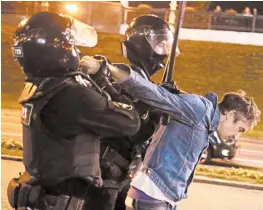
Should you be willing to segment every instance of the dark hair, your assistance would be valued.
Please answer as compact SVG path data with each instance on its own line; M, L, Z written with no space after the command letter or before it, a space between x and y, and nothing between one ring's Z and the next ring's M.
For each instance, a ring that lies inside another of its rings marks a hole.
M247 97L245 91L239 90L238 92L234 92L226 93L223 97L222 101L219 104L219 108L221 113L223 114L227 111L235 110L237 112L236 116L235 121L236 122L242 118L243 117L244 117L249 121L251 122L253 126L257 124L259 122L260 118L261 112L258 108L252 97Z

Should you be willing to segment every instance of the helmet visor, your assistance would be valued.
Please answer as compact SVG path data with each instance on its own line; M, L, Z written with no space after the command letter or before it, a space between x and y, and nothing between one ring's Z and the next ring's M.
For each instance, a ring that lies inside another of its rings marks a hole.
M86 24L73 18L71 29L71 32L74 37L74 39L75 45L79 46L88 47L93 47L97 45L98 39L97 33L95 29L89 25Z
M156 53L159 55L168 55L170 52L172 47L174 36L172 31L168 30L159 30L153 33L149 33L149 34L145 36L147 40L151 47L154 51Z

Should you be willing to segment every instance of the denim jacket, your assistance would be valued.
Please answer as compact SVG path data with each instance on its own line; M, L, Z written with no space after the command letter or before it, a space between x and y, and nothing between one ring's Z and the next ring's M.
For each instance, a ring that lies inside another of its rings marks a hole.
M193 178L194 171L203 151L207 148L209 143L208 139L208 135L216 130L219 122L219 108L217 104L217 95L213 93L208 93L206 98L198 95L190 94L172 94L164 88L156 85L144 79L134 71L131 71L130 77L121 84L126 91L134 97L153 107L170 115L171 119L162 135L154 135L151 143L147 150L144 161L144 166L141 170L150 177L150 178L166 197L174 201L177 201L187 197L187 190Z

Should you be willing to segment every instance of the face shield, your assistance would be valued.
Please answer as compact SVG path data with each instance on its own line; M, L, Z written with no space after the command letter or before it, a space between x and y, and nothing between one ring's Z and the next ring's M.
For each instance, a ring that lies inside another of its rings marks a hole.
M65 14L60 14L61 17L65 18L64 20L67 22L68 26L67 31L66 29L65 35L69 34L67 35L71 36L69 38L73 43L73 44L77 46L88 47L93 47L97 45L98 39L97 33L95 29L89 25L82 22L70 16L64 15Z
M98 38L96 30L92 27L84 23L73 18L72 19L72 24L70 29L72 34L74 38L74 44L78 46L88 47L92 47L96 46L97 42L98 42Z
M62 33L66 38L68 41L73 42L71 43L78 46L89 47L93 47L97 45L98 39L97 33L95 29L89 25L82 22L76 19L66 15L60 14L59 16L63 18L58 20L53 17L48 21L53 21L55 26L57 26L58 27L54 29L50 28L48 24L44 24L42 25L38 28L32 28L28 34L31 38L37 38L40 44L45 44L46 40L46 35L45 31L48 31L49 34L51 34L50 37L53 38L57 36L57 34L55 34L56 29L61 30L66 27L66 30ZM29 18L22 20L18 26L18 30L24 28L28 24ZM52 35L52 31L54 32ZM48 25L48 27L45 26Z
M156 53L159 55L168 55L171 51L172 46L174 37L173 32L168 30L159 30L153 33L150 33L147 35L145 37L147 41L150 45L151 47L154 51Z

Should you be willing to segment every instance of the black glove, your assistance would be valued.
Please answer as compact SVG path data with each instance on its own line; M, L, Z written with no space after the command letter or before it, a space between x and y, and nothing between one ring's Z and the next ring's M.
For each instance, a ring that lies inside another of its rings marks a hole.
M111 77L110 73L107 68L107 65L112 63L104 56L100 55L96 55L92 57L102 62L101 63L101 65L100 69L97 74L93 75L90 75L93 80L102 88L113 98L111 99L118 102L125 103L131 105L133 104L131 100L128 97L121 93L121 89L119 85L115 83L114 82Z
M174 94L178 94L181 93L179 88L178 87L175 83L174 81L170 82L163 82L158 84L163 87L169 91L170 92Z
M99 70L94 76L95 77L94 79L95 81L106 77L107 78L111 78L110 72L107 67L108 64L112 64L111 63L105 56L99 55L94 55L96 56L91 56L94 58L100 61L101 65L100 69Z
M105 63L111 64L111 62L105 57L107 56L99 55L96 55L92 56L92 57L102 62L107 62Z
M90 56L91 60L86 60L86 64L82 66L80 64L80 71L81 71L86 74L88 74L93 81L101 88L103 89L107 86L111 86L112 79L111 78L110 72L107 67L107 65L111 62L104 56L98 55L94 55L96 56L91 57ZM96 73L93 73L89 74L89 68L93 68L93 64L95 69L97 69ZM98 60L95 62L94 64L94 60ZM88 55L87 57L89 57Z

